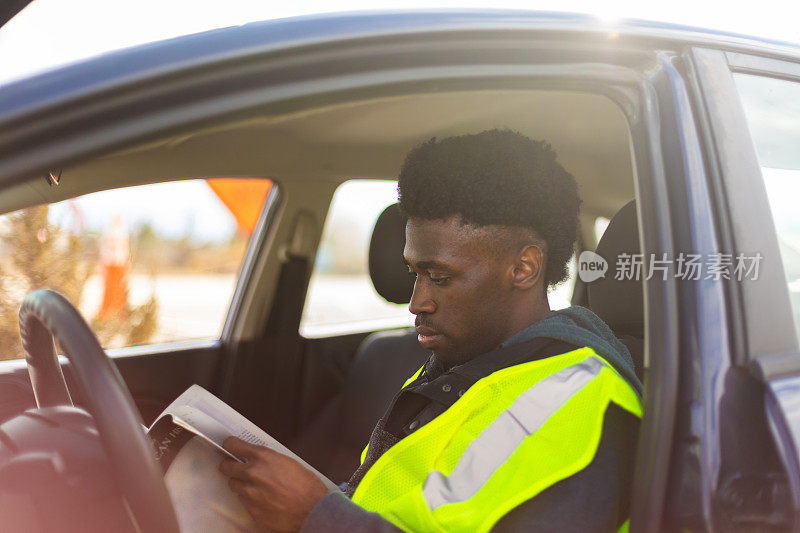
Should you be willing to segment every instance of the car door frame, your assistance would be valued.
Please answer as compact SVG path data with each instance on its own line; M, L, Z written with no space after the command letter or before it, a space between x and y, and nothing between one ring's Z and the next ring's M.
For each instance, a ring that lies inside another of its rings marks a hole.
M708 523L727 528L736 527L736 516L780 524L797 530L800 524L800 410L790 408L800 399L800 353L777 236L756 150L733 77L736 72L800 80L800 66L790 58L766 51L761 55L734 50L694 47L684 56L692 76L692 89L707 158L709 180L714 194L714 214L723 250L733 255L759 252L763 254L758 279L730 280L724 283L729 329L730 357L717 358L715 365L708 364L705 376L694 376L707 398L712 399L717 408L712 421L701 430L705 437L704 452L696 455L699 471L706 471L706 482L712 489ZM752 450L748 458L741 453L742 447ZM781 459L778 465L772 460L775 455Z

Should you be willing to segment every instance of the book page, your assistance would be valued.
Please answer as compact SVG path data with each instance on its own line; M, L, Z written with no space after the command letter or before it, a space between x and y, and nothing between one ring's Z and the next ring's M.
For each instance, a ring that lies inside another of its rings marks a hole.
M316 474L329 489L337 490L338 486L316 470L279 442L222 401L199 385L193 385L169 405L153 425L167 415L171 416L174 423L202 437L223 453L238 460L222 448L223 440L232 435L252 444L268 447L278 452L291 457Z
M194 437L184 444L169 466L165 475L165 482L177 516L181 532L227 533L256 533L258 529L252 518L232 491L228 487L227 478L217 470L221 458L216 450L199 437Z
M239 462L243 462L243 460L223 448L223 444L225 439L231 436L231 431L226 427L215 419L207 415L201 411L189 405L178 405L167 416L171 416L173 423L190 431L206 441L214 447L220 452Z
M184 427L176 425L170 415L159 417L147 433L156 453L156 458L164 473L164 480L178 520L180 532L201 531L205 533L255 533L258 529L250 515L228 485L228 480L218 469L221 458L218 447L207 438L201 437Z

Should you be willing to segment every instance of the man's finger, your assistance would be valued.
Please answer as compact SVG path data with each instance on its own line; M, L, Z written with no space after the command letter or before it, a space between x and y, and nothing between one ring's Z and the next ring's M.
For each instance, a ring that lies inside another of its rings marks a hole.
M285 458L286 456L275 450L267 446L255 445L249 443L235 437L229 437L223 443L224 448L235 455L247 461L257 458L268 461L275 459Z
M240 501L249 509L257 508L260 506L256 503L258 496L258 489L251 484L232 478L228 480L228 484L231 491L236 494Z
M228 483L230 490L236 494L241 498L247 499L245 493L245 489L247 485L243 481L233 478L228 479Z
M223 448L238 457L245 459L249 459L255 456L258 451L259 447L246 442L234 436L227 438L223 443Z
M243 479L246 477L246 464L235 460L226 458L221 461L219 467L220 472L228 477Z

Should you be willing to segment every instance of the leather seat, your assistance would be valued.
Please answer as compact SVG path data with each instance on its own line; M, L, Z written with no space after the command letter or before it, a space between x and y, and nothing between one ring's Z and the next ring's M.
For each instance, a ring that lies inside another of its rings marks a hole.
M587 284L588 306L604 321L628 348L632 356L638 378L643 379L644 369L644 327L643 284L641 279L615 279L614 268L620 254L640 254L639 233L635 200L632 200L620 209L611 220L598 245L595 252L608 262L609 270L605 276Z
M392 399L408 377L418 370L430 355L418 342L414 327L372 333L362 342L352 360L340 391L312 421L296 442L295 451L308 462L338 484L348 480L360 463L360 455L377 421L387 410ZM369 273L376 291L386 300L393 303L409 303L413 287L413 278L409 275L403 259L406 220L396 203L386 208L377 219L371 238L369 253Z

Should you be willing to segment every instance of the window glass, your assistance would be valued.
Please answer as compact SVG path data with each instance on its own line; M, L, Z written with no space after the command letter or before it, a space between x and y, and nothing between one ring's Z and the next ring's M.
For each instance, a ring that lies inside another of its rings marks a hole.
M762 168L762 172L776 229L796 326L796 331L800 331L800 210L797 205L800 194L800 83L785 80L752 75L735 74L734 78L742 99L744 109Z
M556 310L565 308L571 306L571 300L574 287L577 270L576 259L574 253L568 262L568 278L564 281L554 287L549 288L548 293L548 302L551 310Z
M332 200L314 267L299 332L307 338L322 337L413 325L413 318L406 304L393 304L386 301L374 290L368 271L368 251L371 234L376 220L385 207L397 201L396 181L354 180L345 183L338 188ZM569 306L576 270L573 256L569 268L569 279L549 291L550 309L559 309Z
M610 219L600 216L601 217L596 217L594 225L595 242L599 243L607 228L610 223Z
M98 192L57 203L32 207L0 217L0 359L21 357L16 316L22 298L31 291L41 288L57 289L73 302L94 329L104 347L111 348L191 339L219 337L227 312L247 245L272 183L268 180L244 179L216 179L171 182Z
M374 180L353 180L342 184L335 192L325 224L312 275L300 325L300 334L308 338L322 337L412 325L414 320L406 304L395 304L387 302L375 291L368 273L368 251L372 230L378 217L385 207L397 201L396 181Z

